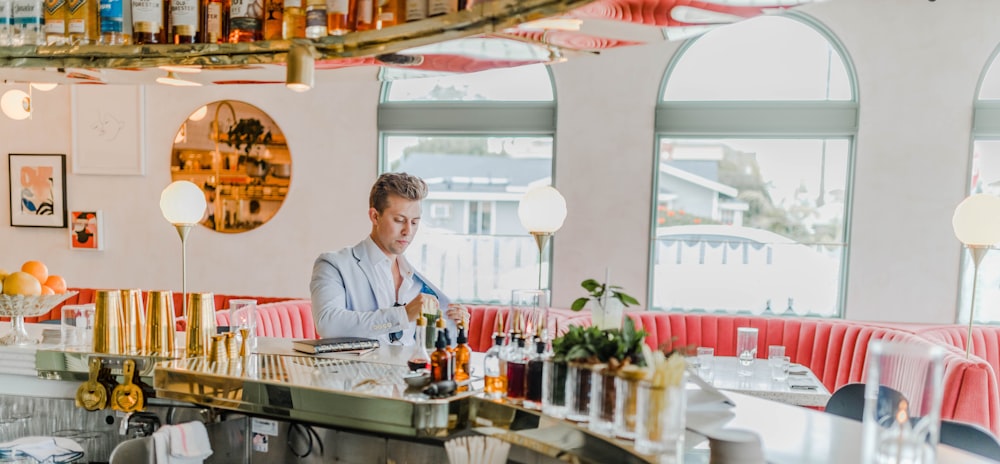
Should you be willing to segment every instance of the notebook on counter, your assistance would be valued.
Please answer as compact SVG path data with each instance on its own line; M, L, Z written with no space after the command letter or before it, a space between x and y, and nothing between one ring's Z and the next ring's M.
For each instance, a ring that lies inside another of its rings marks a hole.
M293 349L300 352L312 354L331 353L343 353L364 354L378 349L380 345L378 340L374 339L358 337L330 337L332 338L293 340Z

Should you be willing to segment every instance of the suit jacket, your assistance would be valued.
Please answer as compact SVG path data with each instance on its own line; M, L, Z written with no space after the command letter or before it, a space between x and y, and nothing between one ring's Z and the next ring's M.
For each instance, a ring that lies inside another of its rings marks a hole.
M364 241L357 245L335 252L323 253L315 261L310 284L312 311L317 331L320 337L358 336L378 339L384 345L389 344L389 333L403 331L403 344L413 344L414 323L407 320L405 309L401 307L393 307L394 301L377 299L371 280L377 275L374 266L374 260L369 257ZM438 297L443 312L450 300L438 289L414 269L414 278L426 284ZM453 338L457 335L454 322L449 320L448 325Z

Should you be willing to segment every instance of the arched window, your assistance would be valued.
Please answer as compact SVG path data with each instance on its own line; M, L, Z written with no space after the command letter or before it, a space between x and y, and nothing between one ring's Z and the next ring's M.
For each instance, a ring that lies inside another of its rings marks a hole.
M970 165L969 194L984 193L1000 196L1000 46L998 46L983 74L974 108L973 141L972 159ZM980 264L974 311L975 322L1000 322L1000 255L995 251L985 253ZM962 253L962 276L958 316L959 322L968 322L974 272L973 262L968 253Z
M385 85L379 111L381 171L404 171L421 177L428 183L430 192L423 204L421 225L416 239L406 253L408 260L440 286L453 299L465 302L509 302L512 289L549 286L548 252L539 273L539 250L533 238L520 225L517 214L518 201L530 186L552 183L555 115L552 80L547 66L538 64L466 74L407 79L395 74Z
M667 70L656 117L658 158L655 179L650 282L652 308L663 310L706 311L832 316L841 315L847 246L846 218L849 201L853 143L857 125L856 84L848 61L833 36L805 15L792 13L756 18L713 30L684 45Z

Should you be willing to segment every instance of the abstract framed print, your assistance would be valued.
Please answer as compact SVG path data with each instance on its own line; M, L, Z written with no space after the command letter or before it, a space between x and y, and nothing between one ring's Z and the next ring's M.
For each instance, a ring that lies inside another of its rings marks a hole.
M10 198L10 226L63 228L67 227L66 196L66 154L9 154Z

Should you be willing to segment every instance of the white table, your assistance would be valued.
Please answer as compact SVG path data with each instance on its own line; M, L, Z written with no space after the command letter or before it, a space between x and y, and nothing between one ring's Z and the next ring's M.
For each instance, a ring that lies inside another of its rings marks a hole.
M731 391L793 405L804 406L825 406L831 394L808 367L796 364L791 365L789 378L785 381L772 381L768 360L757 359L752 367L753 375L745 376L738 374L739 361L736 357L715 356L713 375L711 379L704 379L720 390Z

